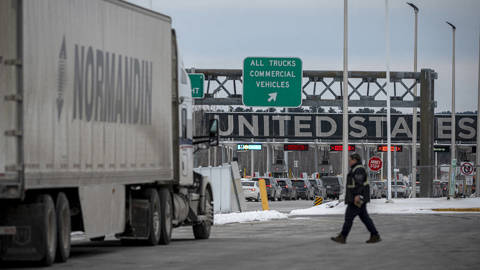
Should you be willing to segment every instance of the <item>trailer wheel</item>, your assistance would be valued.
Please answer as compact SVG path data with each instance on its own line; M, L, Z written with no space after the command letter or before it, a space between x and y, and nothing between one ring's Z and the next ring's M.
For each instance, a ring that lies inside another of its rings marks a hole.
M150 216L148 222L149 232L149 236L147 240L147 244L153 246L159 244L160 234L160 226L162 218L161 216L159 195L156 189L152 188L145 189L145 197L149 200L150 204Z
M161 214L160 233L161 233L159 242L163 245L167 245L171 242L172 230L173 226L172 223L173 211L172 196L168 188L160 188L159 191L160 196Z
M205 193L205 204L204 209L205 209L204 213L207 217L207 220L202 222L198 224L193 225L193 231L195 239L208 239L210 235L211 227L213 225L214 217L213 207L212 196L211 192L208 188Z
M62 192L58 194L56 202L57 229L57 243L56 262L66 262L70 255L71 243L71 236L70 238L71 230L71 220L69 204L68 200L65 194Z
M39 262L44 266L51 266L55 259L57 244L57 225L55 205L54 204L51 196L47 194L42 194L37 197L37 201L43 205L44 211L44 216L43 216L41 232L42 233L41 237L43 240L44 257Z

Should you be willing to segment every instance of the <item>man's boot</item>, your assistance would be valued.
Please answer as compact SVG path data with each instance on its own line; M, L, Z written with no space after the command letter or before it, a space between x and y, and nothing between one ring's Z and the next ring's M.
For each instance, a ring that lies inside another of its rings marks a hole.
M379 235L380 234L375 234L377 235L371 235L369 240L366 241L366 243L376 243L381 241L381 239Z
M331 240L338 243L344 244L346 243L346 239L344 235L340 234L339 235L335 237L331 237Z

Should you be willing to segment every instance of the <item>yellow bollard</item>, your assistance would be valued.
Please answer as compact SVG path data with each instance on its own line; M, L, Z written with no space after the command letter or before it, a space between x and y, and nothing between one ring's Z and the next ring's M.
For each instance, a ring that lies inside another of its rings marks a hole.
M265 210L269 210L268 199L266 187L265 181L263 178L259 180L260 195L262 204L262 208L265 212Z
M315 199L313 205L316 206L317 206L323 203L323 197L319 196L315 196Z

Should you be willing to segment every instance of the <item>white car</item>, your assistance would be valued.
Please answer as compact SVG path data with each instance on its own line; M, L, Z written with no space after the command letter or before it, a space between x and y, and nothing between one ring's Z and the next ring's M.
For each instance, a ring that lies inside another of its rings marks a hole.
M241 181L242 186L244 195L246 200L249 201L254 200L258 202L260 199L260 190L257 181L252 181L249 180L245 181Z
M391 184L392 190L391 188L392 193L392 197L395 197L395 192L397 192L397 197L399 197L408 198L410 190L409 189L403 181L397 181L395 186L395 182L393 180Z

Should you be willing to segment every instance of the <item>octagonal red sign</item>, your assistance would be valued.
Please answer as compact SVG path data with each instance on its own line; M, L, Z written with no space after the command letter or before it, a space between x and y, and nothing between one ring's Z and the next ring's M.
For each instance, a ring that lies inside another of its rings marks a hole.
M368 163L368 167L373 171L379 171L382 167L383 163L381 159L378 157L375 156L371 158L370 159Z

